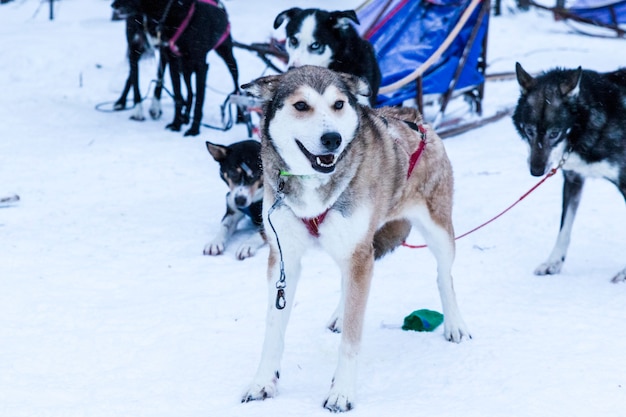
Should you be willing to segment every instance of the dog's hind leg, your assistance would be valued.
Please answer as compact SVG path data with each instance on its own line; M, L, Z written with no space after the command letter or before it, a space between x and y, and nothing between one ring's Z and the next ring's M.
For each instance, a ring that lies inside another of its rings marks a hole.
M119 98L114 104L114 110L123 110L127 107L126 106L127 97L131 87L131 78L130 74L126 81L125 85L120 97Z
M400 219L387 222L381 228L376 231L373 241L374 255L376 260L391 252L405 241L411 230L411 223L405 219ZM344 303L343 294L345 294L345 283L342 278L342 290L340 300L337 307L331 316L326 325L328 329L336 333L342 333L343 321Z
M537 275L557 274L560 272L565 259L570 242L572 228L576 213L580 202L581 194L584 183L584 177L572 171L563 171L564 177L561 224L556 243L550 255L547 260L536 268L534 272Z
M233 53L233 43L230 34L215 50L218 55L222 58L227 66L234 84L233 94L239 92L239 76L238 65ZM237 110L236 123L246 123L247 121L244 111L237 105Z
M185 132L184 136L197 136L200 132L200 126L203 114L203 108L205 96L206 81L209 67L205 61L193 64L193 72L195 72L196 81L195 98L195 104L192 122L190 128Z
M451 271L455 253L454 233L450 216L442 214L436 210L423 207L415 211L416 216L412 218L414 224L422 234L428 247L436 258L437 264L437 280L444 317L444 337L449 341L459 343L465 338L471 340L471 336L459 310L454 289Z

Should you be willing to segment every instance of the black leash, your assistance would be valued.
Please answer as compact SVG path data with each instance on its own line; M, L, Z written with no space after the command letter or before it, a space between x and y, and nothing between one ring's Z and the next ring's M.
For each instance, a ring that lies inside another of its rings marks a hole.
M281 179L275 201L268 211L268 222L276 238L280 259L280 277L276 283L277 293L275 305L278 310L284 309L286 305L285 292L284 290L286 286L286 276L284 267L283 252L277 232L271 220L271 215L274 211L282 202L284 198L283 189L284 183Z

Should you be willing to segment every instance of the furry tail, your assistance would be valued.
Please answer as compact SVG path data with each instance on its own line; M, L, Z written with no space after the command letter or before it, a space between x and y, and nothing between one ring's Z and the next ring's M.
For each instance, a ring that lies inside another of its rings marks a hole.
M409 221L402 219L404 220L396 220L388 222L375 232L373 244L375 259L379 259L385 255L391 252L405 241L408 236L411 229L411 225Z

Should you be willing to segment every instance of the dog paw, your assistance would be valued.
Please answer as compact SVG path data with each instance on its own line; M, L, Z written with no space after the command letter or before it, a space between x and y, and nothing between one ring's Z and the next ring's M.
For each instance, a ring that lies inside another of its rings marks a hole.
M444 326L444 336L446 340L451 342L458 343L462 342L464 340L471 340L472 337L468 329L464 325L460 327L452 326Z
M263 400L275 397L277 393L278 373L276 373L274 378L273 378L267 383L263 383L253 382L248 389L244 394L241 401L243 403L254 401Z
M130 119L136 121L145 121L145 116L142 115L144 114L135 114L131 116L130 115Z
M185 136L195 136L199 135L200 131L199 126L197 127L192 125L192 127L185 132L184 135Z
M213 242L208 244L207 244L204 249L203 254L213 256L220 255L224 252L225 248L224 242Z
M343 321L340 317L334 316L327 322L327 328L331 331L335 333L342 333Z
M167 125L166 124L166 129L173 131L180 131L181 129L181 124L179 123L175 123L173 122Z
M242 260L253 256L256 252L255 248L249 245L243 244L237 249L236 254L237 259Z
M342 392L335 391L332 387L328 397L323 404L323 407L331 412L337 413L338 412L345 412L350 411L353 407L352 402L347 394Z
M612 278L611 282L614 283L626 282L626 267L625 269L619 272Z
M534 274L537 275L551 275L560 273L563 263L561 259L556 261L548 261L540 265L535 269Z
M464 340L468 340L472 339L472 337L467 326L461 317L451 313L444 320L444 336L446 340L451 342L458 343L462 342Z
M149 111L149 113L152 119L155 120L159 120L162 115L162 111L159 109L155 109L151 108Z

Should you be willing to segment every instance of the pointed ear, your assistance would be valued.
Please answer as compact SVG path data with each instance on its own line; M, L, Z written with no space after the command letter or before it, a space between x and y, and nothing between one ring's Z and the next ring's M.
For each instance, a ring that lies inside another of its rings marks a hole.
M227 147L222 145L214 144L210 142L206 141L206 146L209 152L217 162L220 162L224 160L228 155L229 151Z
M302 9L295 7L297 8L292 8L279 13L275 19L273 26L275 30L276 29L281 26L281 24L286 20L284 19L290 20L295 16L302 11Z
M535 80L530 74L525 71L519 62L516 62L516 72L517 80L522 90L522 93L527 93L530 88L535 85Z
M559 89L564 96L568 96L573 97L577 95L579 91L579 87L582 74L582 69L579 65L579 67L566 77L563 82L559 85Z
M350 74L344 73L340 73L340 78L341 77L351 93L356 97L359 104L364 105L369 105L369 98L372 94L371 89L367 81L360 77Z
M281 75L272 75L259 78L241 86L242 90L254 97L266 101L270 100L273 96L275 91L279 84Z
M360 23L356 14L355 10L346 10L344 11L335 11L330 14L330 18L332 26L337 29L345 29L351 25L350 21L360 25Z

